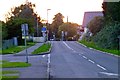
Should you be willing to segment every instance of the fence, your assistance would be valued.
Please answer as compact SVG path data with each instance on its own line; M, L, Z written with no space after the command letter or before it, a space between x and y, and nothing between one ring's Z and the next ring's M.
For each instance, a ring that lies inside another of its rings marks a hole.
M2 41L2 49L6 49L13 46L17 46L18 45L17 38L15 36L13 39L5 40Z

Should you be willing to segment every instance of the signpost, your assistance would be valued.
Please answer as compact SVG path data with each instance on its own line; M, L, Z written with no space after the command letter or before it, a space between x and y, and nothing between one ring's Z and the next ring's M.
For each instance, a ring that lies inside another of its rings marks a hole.
M41 30L43 37L46 38L46 35L48 37L46 33L47 31L46 26L43 26Z
M28 34L28 24L22 24L21 27L22 33L22 37L24 37L25 41L26 54L26 63L28 63L28 59L27 46L27 42L26 37Z

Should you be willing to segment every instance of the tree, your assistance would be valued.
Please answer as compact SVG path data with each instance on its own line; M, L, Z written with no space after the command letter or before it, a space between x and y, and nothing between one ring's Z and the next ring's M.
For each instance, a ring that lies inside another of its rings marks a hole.
M104 2L102 8L103 6L103 10L105 21L106 24L104 24L104 28L94 36L94 42L98 45L96 46L100 46L102 48L113 49L117 49L118 47L118 37L120 34L120 14L119 16L120 12L120 2Z
M101 16L97 16L93 18L88 24L89 25L87 25L90 31L91 33L92 31L93 37L95 35L103 28L104 24L104 18Z
M73 36L77 35L77 29L79 25L75 23L69 23L71 22L67 23L63 23L63 24L59 26L59 28L58 32L60 37L61 37L61 33L62 31L67 32L67 38L70 37L75 37Z
M60 25L63 24L63 20L64 16L60 13L58 13L58 15L57 13L53 19L53 21L51 25L52 30L53 34L54 32L55 34L58 39L58 30Z
M104 2L102 5L103 11L104 17L105 15L106 22L111 21L116 21L120 22L120 15L119 17L120 11L120 1L118 2Z
M3 21L0 21L0 34L3 34L1 35L2 39L2 40L6 38L8 35L6 25Z
M99 33L96 33L98 34L94 36L94 40L98 46L102 48L113 49L118 49L118 37L120 34L120 23L110 23L104 27Z
M19 43L20 45L22 42L22 37L21 33L22 35L21 28L21 24L27 23L29 26L29 33L32 34L34 33L36 37L37 31L37 23L38 21L38 26L39 32L41 27L42 27L42 23L39 21L41 20L37 13L34 13L34 9L35 5L30 2L26 3L28 4L23 4L17 7L11 9L11 12L9 14L10 18L9 16L6 23L8 31L8 38L7 36L8 39L14 37L18 37ZM42 32L38 33L41 34L41 33Z

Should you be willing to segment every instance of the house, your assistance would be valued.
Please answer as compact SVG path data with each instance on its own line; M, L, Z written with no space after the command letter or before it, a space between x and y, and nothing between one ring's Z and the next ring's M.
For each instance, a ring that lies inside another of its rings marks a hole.
M88 24L94 17L99 16L103 16L103 12L101 11L91 11L89 12L85 12L84 14L82 27L84 28L84 31L81 37L80 36L80 40L82 40L83 36L89 31L87 27Z

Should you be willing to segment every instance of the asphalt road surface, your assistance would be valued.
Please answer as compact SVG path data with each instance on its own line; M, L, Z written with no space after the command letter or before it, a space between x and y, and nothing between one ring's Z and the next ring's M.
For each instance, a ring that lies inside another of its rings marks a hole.
M117 78L118 76L118 57L110 55L110 54L103 53L98 51L87 48L83 46L75 41L53 41L51 42L53 47L50 56L50 73L51 79L54 78Z

